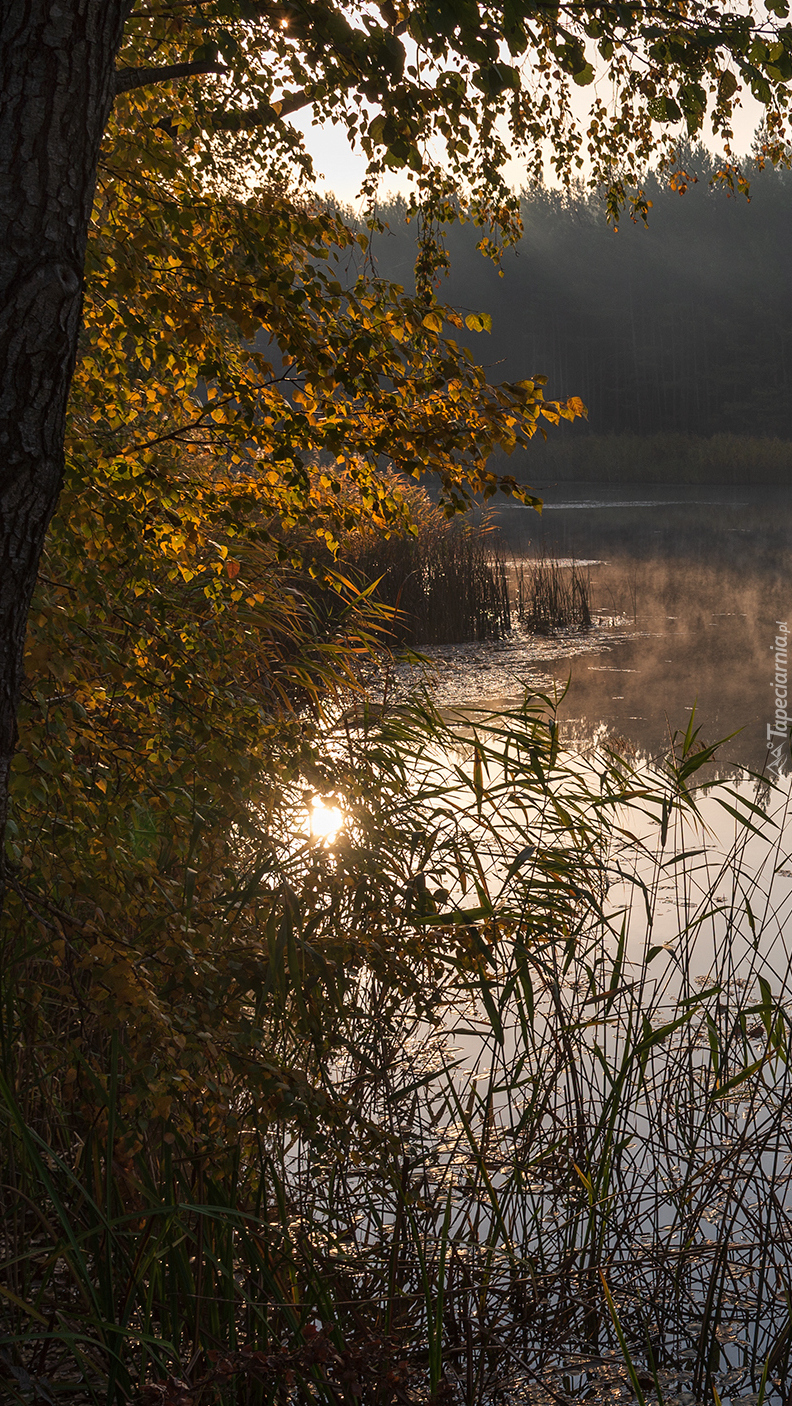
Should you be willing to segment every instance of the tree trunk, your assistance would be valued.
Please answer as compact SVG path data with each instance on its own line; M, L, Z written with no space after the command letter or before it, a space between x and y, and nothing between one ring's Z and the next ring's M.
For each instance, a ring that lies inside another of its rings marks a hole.
M76 357L86 240L101 140L113 98L115 60L132 0L0 0L0 904L3 890L3 864L9 770L17 738L16 715L23 678L23 653L27 617L46 531L56 504L63 476L65 409Z

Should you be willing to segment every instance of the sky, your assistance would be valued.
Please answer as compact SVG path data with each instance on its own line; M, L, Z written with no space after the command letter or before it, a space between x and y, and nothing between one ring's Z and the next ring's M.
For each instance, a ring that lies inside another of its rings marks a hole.
M310 110L293 115L291 121L304 135L307 148L314 160L318 188L324 193L333 193L342 204L358 207L360 187L365 174L366 161L362 153L351 150L343 127L328 124L313 127ZM737 155L745 155L749 151L763 108L745 92L734 125ZM389 195L409 194L411 183L406 177L393 172L384 179L379 198L386 204ZM514 159L509 164L506 177L513 189L518 190L524 182L524 171L520 160ZM580 117L584 118L590 89L580 89L579 93L581 108ZM556 184L552 171L547 171L547 185Z

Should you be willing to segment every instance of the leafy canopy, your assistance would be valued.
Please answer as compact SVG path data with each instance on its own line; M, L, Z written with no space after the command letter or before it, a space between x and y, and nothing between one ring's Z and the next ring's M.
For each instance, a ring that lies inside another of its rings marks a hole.
M120 1026L133 1069L123 1108L132 1146L172 1115L182 1132L191 1119L184 1097L206 1099L196 1138L223 1139L236 1114L227 1088L256 1062L260 1107L307 1111L302 1040L316 1034L313 1005L306 1033L258 1058L270 1016L250 1024L250 993L263 982L266 1002L277 960L263 954L294 918L284 851L296 845L296 874L307 857L311 887L330 907L316 919L309 958L317 973L354 972L375 960L418 999L431 977L419 972L424 947L380 940L393 921L373 870L340 874L299 838L307 794L338 784L317 720L331 696L353 687L384 625L364 593L337 573L333 553L361 521L384 533L409 527L408 500L393 474L438 476L448 514L500 486L530 496L487 468L488 454L530 438L540 420L576 415L580 406L545 403L539 378L496 387L461 346L462 315L440 306L430 285L411 295L375 276L367 265L368 243L262 163L257 187L230 167L234 148L160 125L161 93L146 86L119 97L102 154L87 262L84 325L70 408L65 487L47 544L31 615L9 835L8 970L20 1008L28 1010L49 1078L61 1079L90 1123L111 1030ZM182 114L190 112L189 84L181 88ZM349 770L344 791L352 797L359 782Z
M568 179L588 155L593 183L606 185L614 214L658 146L671 154L678 133L700 134L707 118L724 151L723 179L732 181L731 117L743 89L765 105L768 150L777 158L783 150L792 66L792 37L786 0L768 0L761 16L750 7L677 0L670 4L527 3L523 0L435 0L332 4L325 0L267 3L256 0L211 0L205 3L154 0L133 10L120 62L119 87L130 92L156 78L193 73L187 85L146 87L145 114L165 128L191 135L199 162L213 163L221 151L254 167L299 155L299 138L287 119L309 105L316 119L339 123L370 160L371 190L382 171L406 169L414 175L420 195L439 201L461 190L478 218L510 226L517 209L501 173L508 149L525 159L530 176L540 175L545 145L558 175ZM593 99L587 106L572 96L597 79Z

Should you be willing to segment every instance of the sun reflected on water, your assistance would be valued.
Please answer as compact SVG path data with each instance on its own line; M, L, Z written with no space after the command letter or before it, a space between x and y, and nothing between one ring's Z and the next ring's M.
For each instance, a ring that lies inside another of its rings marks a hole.
M315 795L312 799L309 809L309 833L312 840L320 840L328 844L335 840L344 826L346 816L340 807L332 803L334 798Z

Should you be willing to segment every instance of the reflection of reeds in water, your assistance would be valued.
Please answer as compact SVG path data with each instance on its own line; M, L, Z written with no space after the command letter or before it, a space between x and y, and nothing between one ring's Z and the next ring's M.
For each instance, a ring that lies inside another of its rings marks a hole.
M567 566L550 557L541 557L533 561L521 561L516 564L516 590L518 618L525 629L537 634L550 635L560 632L585 632L591 628L590 597L589 581L578 564L573 561Z
M492 531L486 525L461 527L438 516L422 524L417 537L393 537L387 541L370 541L356 554L354 563L367 580L377 580L376 597L397 612L393 631L398 642L422 645L502 638L512 626L505 562Z

